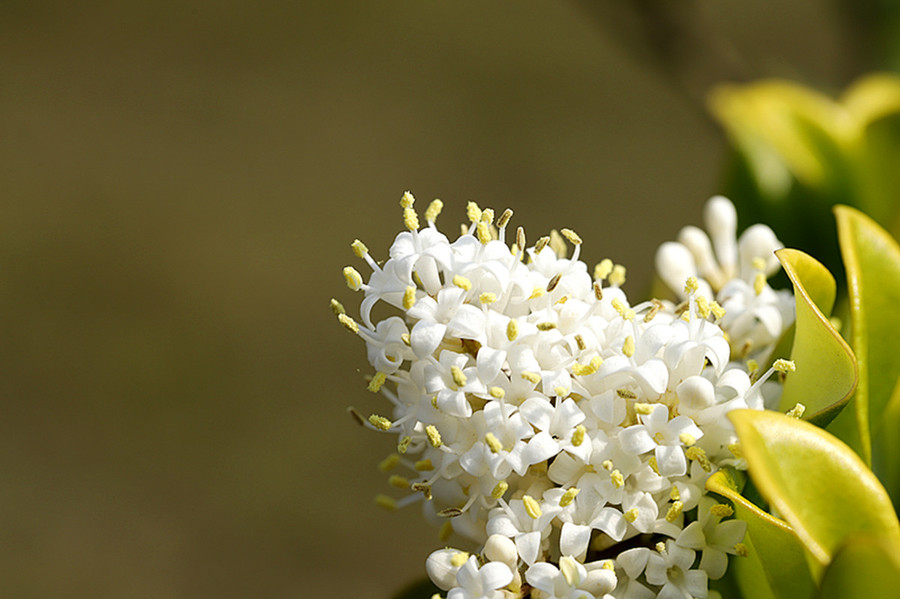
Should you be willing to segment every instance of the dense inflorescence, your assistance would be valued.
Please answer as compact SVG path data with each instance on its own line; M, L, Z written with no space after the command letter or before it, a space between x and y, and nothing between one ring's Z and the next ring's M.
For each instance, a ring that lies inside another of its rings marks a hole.
M737 239L734 207L723 197L712 198L705 208L707 232L689 226L657 252L657 270L681 303L653 299L632 305L623 291L625 268L603 259L591 272L580 258L582 239L565 228L528 246L523 229L509 236L510 210L499 216L470 202L460 236L452 242L434 225L443 205L437 199L428 206L422 228L408 192L401 201L405 230L397 236L381 266L358 239L351 246L373 271L366 282L353 266L343 269L348 286L363 293L358 320L350 317L336 300L331 305L343 325L364 340L373 372L367 387L389 400L389 408L367 417L354 413L365 426L397 436L397 450L381 464L402 497L378 496L378 503L389 508L420 502L427 517L441 524L441 537L471 551L445 547L434 552L425 563L430 578L453 599L516 597L569 598L708 597L708 581L723 576L730 554L742 555L745 523L731 518L732 509L705 492L705 480L720 467L745 468L727 412L739 408L764 409L781 391L776 371L787 372L794 365L782 359L763 371L780 336L793 323L793 297L771 288L766 280L779 266L772 252L781 245L768 227L756 224ZM393 314L376 322L372 310L380 302L393 307Z

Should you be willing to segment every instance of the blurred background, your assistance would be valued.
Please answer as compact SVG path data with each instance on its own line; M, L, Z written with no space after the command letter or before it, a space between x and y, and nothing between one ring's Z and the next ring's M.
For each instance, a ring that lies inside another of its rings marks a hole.
M608 256L629 266L628 293L642 295L650 283L653 251L684 224L700 222L700 205L716 191L726 155L726 138L706 111L703 97L712 81L780 75L836 90L855 77L862 50L840 25L847 17L831 2L768 0L741 3L484 0L368 2L38 2L5 0L0 7L0 574L6 597L328 597L382 598L423 574L426 554L442 545L415 508L388 514L372 501L389 487L375 466L391 450L391 440L356 427L345 410L351 404L368 414L384 405L366 391L364 345L337 325L327 303L334 296L354 311L340 268L357 262L348 245L359 236L380 260L401 226L399 198L407 188L424 204L438 196L446 203L441 226L454 231L469 199L500 210L511 206L532 240L553 228L574 227L586 241L582 255L590 264Z

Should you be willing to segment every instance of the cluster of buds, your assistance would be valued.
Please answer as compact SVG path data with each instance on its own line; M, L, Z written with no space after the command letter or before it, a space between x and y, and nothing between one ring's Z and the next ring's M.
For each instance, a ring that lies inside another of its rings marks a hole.
M331 305L341 323L364 341L373 370L367 389L386 398L389 406L370 416L351 411L365 427L396 436L397 449L380 464L397 493L376 497L388 509L420 503L427 518L439 524L441 541L461 548L439 548L425 561L429 577L453 599L520 597L582 599L708 597L708 581L723 576L730 555L742 555L745 523L731 518L732 509L704 491L707 478L720 467L745 468L735 433L725 414L734 409L762 409L777 402L781 377L771 374L793 370L793 363L777 359L767 368L774 345L793 321L793 297L770 289L767 280L778 266L771 253L781 245L768 227L755 225L738 238L734 206L723 197L712 198L704 210L708 232L689 226L656 253L660 278L673 289L676 302L657 299L631 304L622 289L626 268L604 258L591 272L581 259L582 239L573 230L561 229L528 245L523 228L510 235L511 210L498 215L471 202L459 236L452 242L435 225L443 204L437 199L427 207L422 228L410 193L401 198L405 228L390 246L389 259L380 266L360 240L352 248L372 271L367 281L353 266L343 269L349 287L364 294L357 319L334 299ZM391 306L385 319L373 319L376 304Z

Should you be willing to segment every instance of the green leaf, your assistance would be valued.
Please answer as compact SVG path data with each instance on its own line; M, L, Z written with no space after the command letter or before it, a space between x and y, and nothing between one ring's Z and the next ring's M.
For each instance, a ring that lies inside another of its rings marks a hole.
M834 210L837 219L839 239L847 276L852 333L851 343L859 364L859 382L849 415L842 418L836 429L858 450L868 465L872 463L872 438L878 436L883 414L900 374L900 354L896 346L900 333L900 260L900 248L892 237L874 221L855 209L845 206L836 206Z
M762 495L793 529L811 555L820 566L827 566L837 550L850 534L861 532L882 534L900 549L900 527L888 494L857 454L834 436L809 423L770 411L737 410L728 414L738 434L751 477Z
M896 596L898 582L900 582L900 560L897 555L897 547L888 540L876 535L852 535L837 551L831 564L824 573L817 599L839 599L876 598Z
M836 293L834 279L824 266L808 255L798 250L782 249L776 253L793 285L796 302L796 324L791 357L798 369L786 377L779 409L785 411L800 403L806 406L806 418L822 426L833 419L850 399L858 377L856 361L850 348L833 326L827 317L833 307Z
M765 512L742 496L734 473L727 470L720 470L707 479L706 489L731 501L737 518L747 522L747 535L744 542L748 550L747 557L730 557L729 570L733 570L743 594L748 599L792 599L809 597L814 589L814 584L808 570L803 546L790 526L785 522Z

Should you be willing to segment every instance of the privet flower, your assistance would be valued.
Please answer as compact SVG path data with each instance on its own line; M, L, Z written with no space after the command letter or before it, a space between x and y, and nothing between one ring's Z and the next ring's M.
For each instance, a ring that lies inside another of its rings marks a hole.
M737 239L734 208L726 198L712 198L705 211L708 233L689 227L656 254L660 277L678 294L681 304L655 299L631 304L624 292L625 268L604 258L591 271L581 258L582 238L566 228L528 244L522 228L511 234L509 209L499 216L470 202L461 234L453 242L435 226L443 204L435 199L424 213L424 227L409 192L401 200L405 230L398 235L382 265L358 239L351 246L372 272L366 279L354 266L343 269L349 287L363 294L358 319L351 317L337 300L331 304L341 323L365 342L372 371L367 388L388 400L381 412L366 416L353 412L364 426L394 436L398 448L380 464L397 493L377 496L378 504L392 508L420 502L427 518L440 523L440 539L466 548L438 548L425 563L430 578L452 598L510 598L707 597L707 581L724 575L729 555L742 555L745 524L732 518L731 508L706 494L705 480L721 466L744 467L734 430L725 415L734 408L764 409L763 383L768 397L777 395L779 378L758 369L793 319L793 297L770 289L766 280L778 265L772 253L779 245L772 231L759 224ZM393 308L384 320L373 321L373 307L380 302ZM776 368L787 372L793 365L781 359Z

